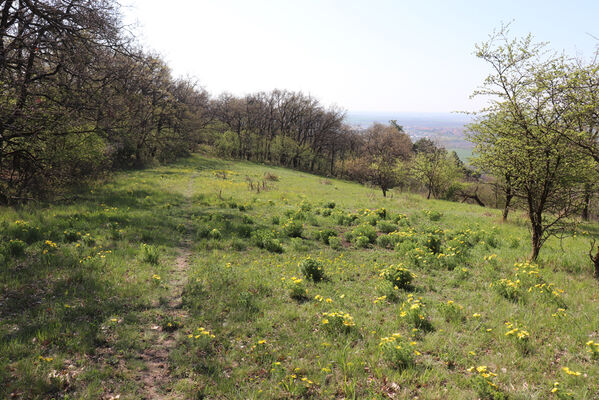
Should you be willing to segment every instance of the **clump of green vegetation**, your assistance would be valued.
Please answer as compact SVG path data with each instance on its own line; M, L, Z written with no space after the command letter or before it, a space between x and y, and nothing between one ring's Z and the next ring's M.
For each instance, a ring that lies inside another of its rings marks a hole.
M140 245L140 256L143 261L154 265L158 264L160 256L160 252L157 246L153 245L149 245L144 243Z
M448 300L447 302L443 302L438 305L439 312L447 322L451 322L456 323L465 321L465 316L463 312L463 306L456 303L452 300Z
M357 248L365 248L370 247L370 244L371 242L369 238L365 236L361 236L361 235L354 238L354 243Z
M348 241L355 242L357 241L359 237L366 238L367 243L374 243L377 237L376 229L372 225L368 224L361 224L352 230L346 233L346 238ZM364 242L364 238L359 241Z
M391 336L381 338L379 344L379 348L382 358L394 368L401 370L409 368L415 365L415 355L421 355L415 348L416 342L408 342L403 339L401 333L395 333Z
M279 240L275 238L274 232L268 231L263 230L261 231L257 231L252 234L252 241L257 247L262 248L274 253L282 253L283 249L282 245Z
M303 232L303 224L296 220L290 219L282 225L282 231L286 236L291 237L301 237Z
M377 222L376 226L379 231L385 233L389 233L393 232L397 230L397 226L395 223L385 220L381 220Z
M382 269L379 275L384 279L391 283L394 288L405 290L413 290L412 282L416 275L401 265L391 265L383 269Z
M319 282L325 279L325 275L324 268L321 262L317 260L310 257L307 257L299 263L300 270L303 275L308 279L314 282Z
M329 245L332 249L339 250L343 248L342 242L340 238L336 237L331 237L331 235L328 239Z
M25 242L19 239L10 239L7 244L6 242L5 248L5 252L9 255L13 257L20 257L24 255L25 254L25 250L27 246Z
M331 238L337 237L337 231L336 231L332 229L323 229L325 230L321 230L317 231L316 235L317 239L322 241L323 243L328 244Z
M322 313L321 324L325 330L331 333L346 333L354 332L356 329L355 323L353 317L349 314L345 312L341 311L337 311L333 312L326 312Z

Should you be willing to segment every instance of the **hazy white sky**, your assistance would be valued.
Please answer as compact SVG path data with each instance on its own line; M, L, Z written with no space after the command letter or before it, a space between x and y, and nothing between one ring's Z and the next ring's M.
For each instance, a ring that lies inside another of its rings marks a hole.
M469 95L488 73L487 67L473 56L475 43L485 40L490 32L504 22L514 21L511 31L519 36L530 32L540 41L548 41L553 49L590 56L599 42L591 36L599 37L599 0L501 0L365 0L361 1L345 0L122 0L127 23L137 23L136 33L146 48L161 53L176 75L193 75L213 96L225 91L238 95L276 88L305 91L327 104L336 104L351 111L443 112L478 109L482 102L469 100Z

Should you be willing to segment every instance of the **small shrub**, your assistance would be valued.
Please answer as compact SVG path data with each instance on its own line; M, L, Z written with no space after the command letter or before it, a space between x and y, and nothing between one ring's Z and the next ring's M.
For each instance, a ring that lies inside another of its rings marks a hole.
M322 216L327 217L331 215L332 211L331 209L326 208L322 210L321 213Z
M439 221L443 215L442 213L432 210L434 211L424 211L430 221Z
M211 231L211 229L209 226L205 225L200 225L195 228L196 233L196 239L203 239L208 238Z
M303 212L308 212L310 211L312 207L310 203L305 200L303 200L300 204L300 210Z
M373 226L376 226L380 219L380 216L377 214L375 212L364 217L363 220L366 223Z
M433 254L437 254L440 253L442 244L442 240L439 234L435 233L428 233L423 239L423 245L427 247Z
M395 287L399 289L408 290L414 289L411 284L416 275L401 265L391 265L381 270L379 276L388 281Z
M407 300L403 302L400 308L400 317L402 318L412 325L417 329L427 332L432 331L433 327L427 314L425 306L421 301L420 298L416 298L410 294L408 294Z
M320 224L318 221L318 220L315 215L308 215L306 219L306 222L312 226L319 226Z
M591 354L592 359L597 360L599 360L599 342L594 342L593 340L589 340L591 341L586 342L588 349Z
M391 336L381 338L379 345L381 356L384 360L398 370L402 370L410 367L414 365L414 355L419 355L420 353L414 348L415 342L408 343L408 342L402 339L401 334L396 333Z
M173 332L180 328L181 327L181 323L175 318L171 316L168 316L163 319L161 323L161 327L162 331L167 332Z
M144 243L140 247L141 257L144 262L147 262L154 265L158 264L159 258L159 250L156 246L152 245L149 245Z
M451 300L444 303L439 304L438 309L440 313L447 322L459 322L464 321L465 317L463 313L463 307Z
M324 208L333 209L336 207L336 203L334 201L330 201L323 203L323 205Z
M322 326L328 331L332 333L348 333L352 332L355 328L355 323L352 316L346 312L339 311L335 312L327 312L323 313L323 317L321 321Z
M303 302L308 300L308 291L304 284L302 279L295 277L291 277L292 282L289 286L289 294L291 298L297 301Z
M511 301L517 302L522 298L521 285L521 281L518 279L514 281L504 278L493 283L493 286L498 294Z
M505 325L508 330L505 334L505 336L511 338L514 342L519 351L523 354L526 354L530 352L530 341L529 343L530 335L527 330L517 327L511 322L506 322Z
M329 237L328 242L329 246L333 249L335 250L339 250L342 249L342 242L340 238L336 237Z
M286 236L291 237L301 237L301 236L303 232L303 225L301 222L290 219L282 226L282 231Z
M335 237L337 236L337 232L335 230L331 229L323 229L325 230L318 231L316 237L317 235L317 239L322 241L323 243L328 244L331 237Z
M25 252L26 244L25 242L19 239L10 239L6 245L6 251L10 256L14 257L18 257L23 256Z
M518 238L511 238L509 245L510 248L514 249L519 247L520 246L520 242Z
M6 232L10 238L11 237L21 240L27 243L27 244L31 244L41 239L42 237L41 232L39 227L33 226L27 222L22 220L17 220L8 226Z
M222 234L221 233L218 229L214 228L209 233L209 238L214 239L220 239L222 238Z
M484 240L487 246L491 247L492 248L496 248L499 246L499 242L497 238L494 234L490 234L486 236Z
M355 246L358 248L365 248L369 247L370 243L370 241L368 237L364 236L357 236L354 241Z
M476 374L473 378L473 385L480 399L499 400L508 400L509 398L505 393L503 393L493 381L497 374L490 372L486 366L479 366L477 367L472 367L467 370L470 372L475 372Z
M407 215L405 214L397 214L393 216L392 220L395 224L399 224L400 222L404 221L409 224L408 220L407 219Z
M274 225L279 225L280 223L280 217L278 216L272 216L271 219L271 223Z
M385 248L392 248L395 246L396 242L394 238L390 235L382 235L377 238L376 242L378 246Z
M314 282L318 282L322 281L325 277L324 268L321 262L315 259L308 257L300 262L299 266L302 274L308 279Z
M381 220L377 222L377 229L381 232L385 233L389 233L393 232L397 230L397 225L393 223L386 220Z
M368 238L369 243L374 243L377 237L376 229L372 226L368 224L361 224L352 230L351 234L353 239L361 236L364 237Z
M82 240L85 245L89 247L94 246L95 244L95 239L88 233L86 233L86 234L82 236Z
M273 233L269 231L257 231L252 234L252 241L257 247L265 249L270 252L277 253L283 253L283 248L280 242L275 238Z

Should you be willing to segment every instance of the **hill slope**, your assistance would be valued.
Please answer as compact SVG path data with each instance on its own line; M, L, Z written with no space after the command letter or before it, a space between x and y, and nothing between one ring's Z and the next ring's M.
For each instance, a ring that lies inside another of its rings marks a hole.
M292 398L296 397L331 398L552 398L596 398L599 391L599 365L592 341L599 342L599 291L587 259L588 232L545 246L538 266L523 262L528 252L528 232L522 219L499 225L499 211L396 193L389 199L366 187L279 168L195 156L170 166L124 174L86 193L71 204L19 210L1 209L2 239L0 285L0 397L33 398ZM596 233L596 224L584 228Z

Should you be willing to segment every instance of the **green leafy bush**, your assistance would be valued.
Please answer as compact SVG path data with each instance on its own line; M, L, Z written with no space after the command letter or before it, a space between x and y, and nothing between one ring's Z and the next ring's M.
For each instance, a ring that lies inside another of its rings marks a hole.
M262 248L274 253L283 253L283 248L280 242L275 237L273 233L269 231L261 230L263 231L257 231L252 234L252 241L257 247Z
M333 209L336 207L336 203L334 201L330 201L323 203L323 205L324 208Z
M517 302L522 299L523 294L521 290L521 284L520 279L514 280L503 278L493 283L493 286L498 294L509 300Z
M422 212L424 212L430 221L439 221L443 215L443 214L437 211L430 211L426 210Z
M304 284L302 279L295 277L291 277L291 282L289 285L289 294L292 299L302 302L308 300L308 296L307 295L308 291Z
M289 219L282 227L282 231L286 236L291 237L301 237L301 236L303 232L303 225L301 222L291 219Z
M143 243L140 247L140 251L142 260L151 264L158 264L159 258L159 250L156 246Z
M355 241L359 237L366 237L369 243L374 243L377 237L376 229L372 225L366 224L361 224L352 230L351 233L346 234L346 238L351 241Z
M393 286L399 288L397 289L409 290L413 289L412 284L411 284L416 275L409 270L405 268L400 264L398 265L391 265L381 270L379 275L384 279L390 282Z
M365 248L369 247L370 243L370 239L365 236L358 236L354 239L354 243L356 247L361 248Z
M447 322L462 322L465 318L463 311L463 307L451 300L439 304L438 308L439 312Z
M377 238L376 242L378 246L385 248L394 248L394 247L397 243L397 242L396 238L391 235L382 235Z
M329 244L329 241L331 237L337 237L337 233L335 230L331 229L324 229L319 231L318 231L316 235L318 240L320 240L326 244Z
M218 239L222 238L222 235L219 229L213 228L209 233L209 238L214 239Z
M414 356L420 353L414 348L415 342L408 343L408 342L402 339L401 334L396 333L391 336L381 338L379 345L379 349L382 359L398 370L402 370L410 367L415 364Z
M302 274L308 279L314 282L318 282L322 281L325 277L324 268L321 262L315 259L308 257L300 262L299 266Z
M333 249L338 250L342 249L342 242L340 238L336 237L329 237L328 242L329 246Z
M19 257L25 254L26 243L25 242L19 239L10 239L6 244L6 253L11 256L14 257Z
M377 222L377 229L381 232L385 233L389 233L393 232L397 230L397 226L395 223L385 220L381 220Z
M356 330L355 323L351 315L345 312L341 311L337 311L335 312L326 312L322 314L322 318L321 323L325 330L331 333L349 333Z
M22 220L17 220L10 224L6 230L7 235L10 237L21 240L27 243L27 244L31 244L41 239L42 237L41 232L39 227L34 226L27 222Z

